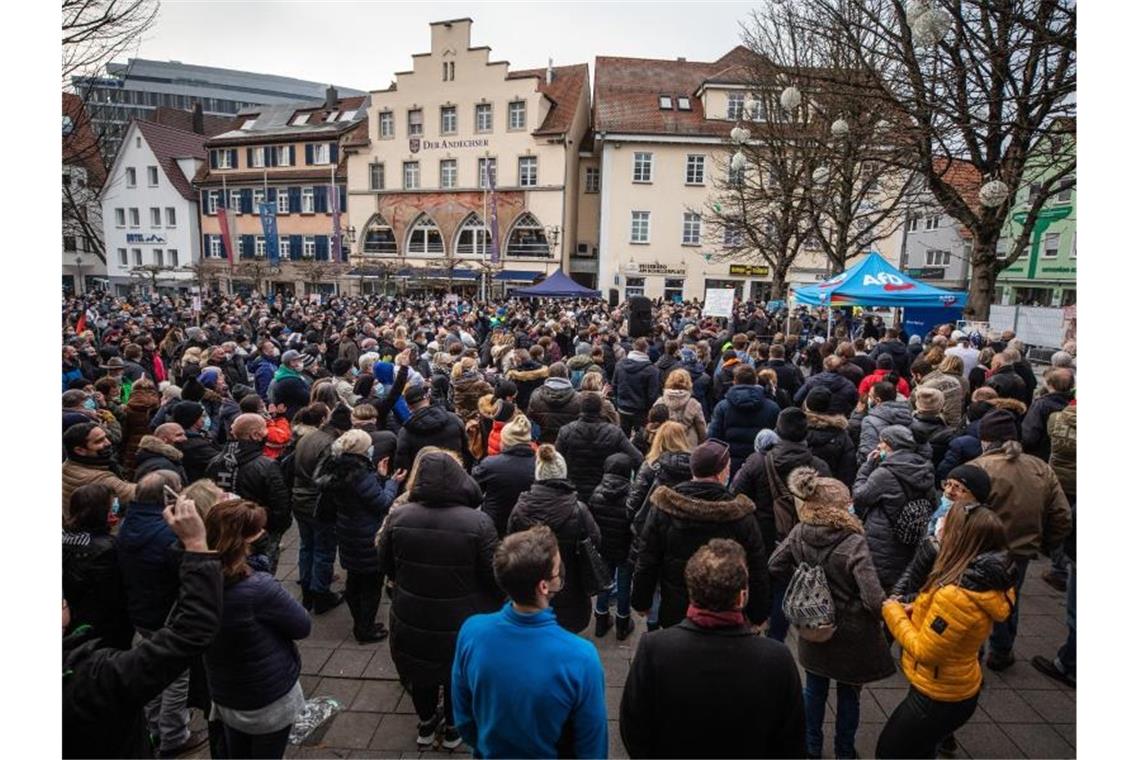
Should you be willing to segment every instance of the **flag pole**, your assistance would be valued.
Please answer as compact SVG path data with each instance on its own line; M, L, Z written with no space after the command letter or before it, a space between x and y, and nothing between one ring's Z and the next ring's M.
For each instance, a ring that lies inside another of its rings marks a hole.
M489 175L489 169L486 164L484 170L486 175L483 182L483 219L485 230L485 234L481 236L482 242L481 248L482 276L482 300L487 301L487 282L488 270L486 264L487 245L489 241L490 231L490 227L487 218L487 194Z

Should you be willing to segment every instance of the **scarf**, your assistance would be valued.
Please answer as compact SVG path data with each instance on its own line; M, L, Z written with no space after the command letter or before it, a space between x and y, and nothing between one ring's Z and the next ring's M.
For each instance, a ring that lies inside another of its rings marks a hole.
M292 377L300 379L305 383L305 380L300 373L285 365L281 365L277 369L272 380L277 381L286 377ZM307 381L305 385L309 385Z
M106 469L114 471L113 465L114 463L109 448L104 450L106 454L102 456L86 456L73 452L67 455L68 460L87 467L98 469Z
M700 628L715 629L741 626L745 624L744 614L741 610L721 611L713 611L700 608L690 602L685 616Z

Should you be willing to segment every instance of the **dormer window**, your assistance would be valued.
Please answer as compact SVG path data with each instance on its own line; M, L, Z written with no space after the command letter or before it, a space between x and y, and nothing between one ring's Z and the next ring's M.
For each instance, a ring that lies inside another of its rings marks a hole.
M659 95L659 106L660 110L673 110L672 96L666 95Z
M356 114L356 110L349 110L343 112L338 119L342 122L350 121L355 118Z
M293 119L292 124L294 126L298 126L307 124L310 115L307 111L306 113L300 113Z
M685 96L677 96L677 109L681 111L691 111L691 105L690 98Z
M326 123L336 122L339 112L334 110L328 114L325 120Z
M256 118L252 118L243 122L241 129L244 130L252 130L254 125L256 122Z

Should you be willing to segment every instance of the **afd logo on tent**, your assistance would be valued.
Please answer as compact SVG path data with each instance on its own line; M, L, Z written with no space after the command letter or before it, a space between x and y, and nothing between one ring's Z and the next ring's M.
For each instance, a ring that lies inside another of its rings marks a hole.
M881 272L877 275L865 274L863 280L863 286L880 286L886 291L899 291L911 289L916 286L912 283L907 283L899 276L886 272Z

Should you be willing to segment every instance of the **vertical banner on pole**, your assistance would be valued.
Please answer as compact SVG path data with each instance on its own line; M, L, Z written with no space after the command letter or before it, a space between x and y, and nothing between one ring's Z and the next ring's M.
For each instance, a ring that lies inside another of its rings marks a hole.
M268 260L275 265L279 262L279 250L278 235L275 205L268 202L262 202L259 206L259 212L265 241Z
M500 256L498 232L497 197L495 179L495 172L491 170L488 164L487 173L487 182L490 189L491 217L490 221L491 249L491 260L492 264L497 264L500 260Z
M232 269L234 261L234 249L230 226L230 220L227 207L223 206L217 210L217 216L220 230L222 235L222 239L225 257L229 260Z
M335 169L330 171L330 184L328 189L329 201L329 207L332 217L332 240L333 250L329 260L341 262L343 259L342 237L340 221L339 195L335 181Z

